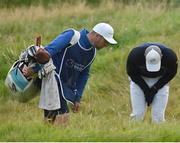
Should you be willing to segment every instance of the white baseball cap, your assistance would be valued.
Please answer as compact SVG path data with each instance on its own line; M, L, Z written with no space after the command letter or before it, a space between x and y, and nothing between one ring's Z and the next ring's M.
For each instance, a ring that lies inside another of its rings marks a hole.
M108 25L110 24L104 23L99 23L93 27L93 31L94 31L100 35L107 41L112 44L117 44L117 42L118 41L114 40L113 35L114 35L114 31L112 27L113 26Z
M146 65L147 71L152 72L156 72L160 70L161 66L161 57L160 53L153 48L146 54L145 58L146 60Z

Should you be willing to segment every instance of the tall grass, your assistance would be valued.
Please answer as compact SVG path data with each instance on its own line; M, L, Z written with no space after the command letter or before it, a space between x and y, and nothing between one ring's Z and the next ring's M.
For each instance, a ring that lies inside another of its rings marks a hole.
M106 2L108 0L75 0L77 1L71 0L39 0L7 0L1 0L0 3L0 8L8 8L25 7L41 5L44 7L48 7L50 5L58 3L66 3L73 4L77 2L84 2L88 4L88 5L95 6L99 6L102 2ZM168 6L171 5L175 6L180 3L180 1L178 0L158 0L160 1L152 0L110 0L115 2L125 4L123 5L135 4L141 2L139 3L147 4L145 3L152 4L162 4L162 3Z
M136 3L128 5L115 1L107 1L101 3L95 7L86 4L86 2L76 2L73 6L66 3L57 3L47 8L41 5L36 6L12 8L8 9L6 8L0 9L0 47L1 51L0 56L0 141L179 141L180 124L180 99L178 95L180 91L180 82L179 69L176 78L171 82L170 95L166 115L167 122L159 125L155 125L151 123L150 110L148 108L145 120L140 123L134 123L129 121L129 116L131 109L129 98L129 83L125 69L126 61L129 51L137 45L144 42L151 41L160 42L169 46L180 56L179 44L180 30L180 11L179 7L175 8L167 7L166 2L156 3L154 4ZM7 72L14 60L18 58L19 53L26 47L34 43L34 37L40 33L43 38L43 45L47 44L61 32L67 28L72 27L78 30L84 27L90 30L97 23L103 21L108 22L115 28L115 37L119 44L115 46L110 46L97 53L97 57L91 69L90 78L86 87L81 103L81 111L77 114L70 113L70 122L68 127L64 128L60 128L49 125L43 123L43 113L38 107L38 96L26 103L20 102L17 97L13 97L4 86L4 81Z

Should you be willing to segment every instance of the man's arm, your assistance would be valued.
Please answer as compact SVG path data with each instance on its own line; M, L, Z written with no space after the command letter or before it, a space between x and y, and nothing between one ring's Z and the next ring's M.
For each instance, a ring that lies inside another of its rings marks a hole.
M138 63L138 61L141 61L137 59L139 55L137 55L137 51L138 53L139 51L132 50L128 57L127 62L126 69L127 73L133 82L135 82L143 91L145 93L149 91L149 87L141 76L139 72Z
M44 48L39 48L35 54L34 57L38 63L42 64L46 64L49 60L52 57L57 54L57 53L62 51L62 50L70 45L70 41L71 41L73 34L74 36L74 32L71 28L70 30L67 30L62 33L58 36L48 45L43 49ZM36 73L42 68L38 66L33 68L29 67L25 69L27 70L24 70L23 74L28 77L32 76L32 74Z
M149 87L144 80L139 74L138 71L137 73L135 68L136 67L132 68L131 71L129 67L130 72L129 70L128 74L133 82L134 82L142 89L145 94L151 89Z
M43 49L44 48L39 48L36 53L35 56L36 61L41 64L44 64L48 62L50 58L51 57L52 57L57 54L57 53L62 51L62 50L70 45L70 41L71 41L73 34L74 36L74 31L70 29L71 30L67 30L62 33L58 36L48 45Z
M172 79L173 79L173 78L175 75L177 71L177 66L173 68L168 70L167 71L158 81L158 82L155 83L150 89L150 95L149 93L150 97L150 101L149 104L151 104L155 95L158 91L160 89Z
M161 63L164 67L165 72L158 81L158 82L155 83L150 89L150 94L151 98L150 103L151 104L155 95L158 91L160 89L165 85L171 80L172 80L175 75L176 75L178 66L177 57L175 53L170 49L167 49L167 51L165 51L164 56L163 54L164 58L162 61L164 63Z
M78 96L77 97L76 101L79 102L80 102L80 100L82 96L85 86L89 77L90 66L87 67L87 68L83 70L81 74L79 76L76 87L77 87Z
M178 63L176 54L170 49L169 49L164 56L165 56L165 60L163 61L165 66L165 74L163 75L162 76L158 81L152 88L154 88L158 91L160 89L166 84L173 79L177 72L178 67Z
M50 55L52 57L63 50L63 49L67 48L70 44L70 42L74 34L74 32L71 28L70 30L65 31L55 38L50 44L45 47L45 49Z
M73 108L72 107L73 112L77 113L78 111L79 113L80 107L80 102L84 89L86 84L89 77L90 66L88 67L82 71L82 72L79 76L79 78L77 82L77 87L76 85L77 89L77 95Z

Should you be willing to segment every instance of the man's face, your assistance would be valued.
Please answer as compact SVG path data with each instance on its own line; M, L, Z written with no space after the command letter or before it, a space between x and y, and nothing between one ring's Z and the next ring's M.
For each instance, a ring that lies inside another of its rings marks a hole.
M96 39L94 44L97 50L99 50L105 48L107 46L108 46L109 43L100 35L96 35Z

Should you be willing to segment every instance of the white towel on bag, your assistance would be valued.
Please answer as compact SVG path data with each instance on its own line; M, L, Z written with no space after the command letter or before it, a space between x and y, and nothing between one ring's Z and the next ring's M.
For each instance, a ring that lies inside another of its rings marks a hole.
M52 60L51 60L46 64L49 66L47 66L49 71L47 72L45 76L41 77L42 78L42 82L40 95L39 108L49 110L55 110L61 108L60 101L59 92L57 82L55 76L55 68L52 62ZM44 69L46 67L46 65L44 65ZM43 71L45 70L47 71L46 69L41 70ZM51 69L50 67L51 64Z

